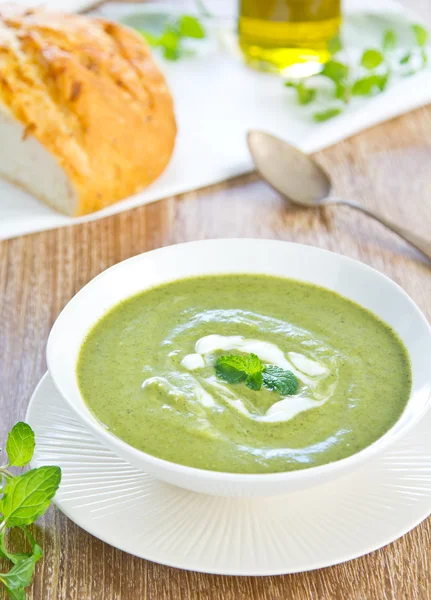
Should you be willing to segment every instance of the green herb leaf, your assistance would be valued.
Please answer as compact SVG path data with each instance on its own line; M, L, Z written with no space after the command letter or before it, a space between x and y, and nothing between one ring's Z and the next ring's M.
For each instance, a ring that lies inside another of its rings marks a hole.
M245 381L245 385L251 389L257 391L261 389L263 381L263 378L262 371L258 371L249 375L248 375Z
M319 74L326 77L336 82L340 82L348 78L349 72L349 67L346 65L338 61L331 60L324 64L323 70Z
M383 54L379 50L369 49L364 51L361 60L361 65L367 69L370 70L375 68L382 64L384 60Z
M425 48L423 48L421 52L422 62L422 63L424 67L427 66L429 61L428 54Z
M157 36L149 32L142 30L138 30L139 32L144 38L150 46L155 47L159 46L160 44L160 36Z
M412 56L412 52L411 51L407 51L400 59L400 64L403 65L407 64L410 60Z
M277 366L268 365L264 367L263 378L263 385L270 390L274 390L284 396L287 395L294 395L297 391L299 383L297 378L294 373Z
M350 85L347 84L342 82L336 82L335 85L335 97L340 100L341 100L345 103L348 103L350 99L351 93Z
M16 599L26 598L24 590L31 582L36 564L40 560L43 555L42 550L31 535L24 527L24 531L31 543L32 551L28 553L11 554L4 548L4 531L0 537L2 537L1 544L4 550L3 556L11 561L14 566L6 573L0 574L0 580L5 586L7 590L9 598Z
M354 82L352 89L352 94L356 96L369 96L375 93L382 92L386 88L389 78L389 73L382 75L378 75L374 74L360 79Z
M243 356L231 355L226 355L218 358L216 365L216 372L219 377L226 382L232 384L239 383L245 380L247 376L245 369L245 361Z
M195 17L187 15L182 15L179 20L179 34L185 37L197 39L201 39L205 38L205 31L199 20Z
M7 587L8 589L15 590L29 586L31 582L35 568L36 562L32 557L26 557L13 566L11 570L7 573L1 573L0 577Z
M339 35L336 36L327 42L327 48L331 55L333 55L342 50L342 44L341 39Z
M333 118L337 116L342 112L341 108L330 108L328 109L320 112L314 113L313 118L315 121L319 122L323 122Z
M219 357L216 363L216 372L219 377L228 383L234 384L244 381L247 386L255 390L259 390L262 385L262 374L263 366L260 360L254 353L246 355L226 355Z
M0 573L0 583L5 587L8 597L13 600L26 600L25 588L30 585L36 564L41 558L43 554L42 550L25 526L33 522L45 512L57 490L61 477L61 470L57 467L42 467L17 476L3 469L3 474L5 481L0 502L0 557L9 561L13 566L7 573ZM9 435L6 446L10 466L23 467L30 461L33 455L35 444L33 431L27 424L20 422L12 430ZM31 552L10 553L5 542L6 528L17 527L22 529L31 543Z
M428 36L428 32L422 25L418 24L413 24L412 27L416 40L417 44L422 47L423 47L427 44Z
M390 29L389 29L384 32L383 41L383 49L386 51L390 51L394 49L396 47L397 43L397 36L394 30Z
M9 434L6 447L10 466L19 467L24 467L30 462L34 454L35 442L35 436L30 426L23 422L18 422L13 428Z
M305 105L308 104L314 100L316 96L317 90L312 88L307 88L303 82L299 82L296 87L297 94L298 100L301 105Z
M159 39L159 44L157 44L163 48L163 55L166 59L175 61L179 59L181 54L180 49L180 36L177 30L171 27L167 28Z
M21 588L21 589L14 590L9 588L7 588L7 584L2 578L0 574L0 582L1 582L5 585L9 599L12 600L27 600L27 596L25 590Z
M4 495L0 503L0 510L8 527L19 526L24 526L32 523L45 513L60 484L61 478L61 471L59 467L50 466L46 466L31 470L12 479L7 481L4 490Z

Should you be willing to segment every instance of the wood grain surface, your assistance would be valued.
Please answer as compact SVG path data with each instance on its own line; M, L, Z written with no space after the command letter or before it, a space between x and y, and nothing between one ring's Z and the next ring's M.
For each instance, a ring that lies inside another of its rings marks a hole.
M336 207L313 211L294 209L253 174L162 201L95 222L14 239L0 244L0 440L4 440L7 432L16 421L23 418L31 393L46 369L45 348L48 333L59 311L82 286L103 270L121 260L154 248L189 240L226 237L253 237L289 240L328 248L370 264L403 286L430 319L431 315L431 269L420 254L371 220L346 208ZM393 544L362 558L335 567L297 575L257 578L212 576L186 572L140 560L110 547L86 533L56 510L51 509L38 527L38 535L45 550L45 558L40 564L28 597L37 600L241 600L426 600L431 598L431 530L430 519ZM431 236L431 106L368 130L315 156L332 176L338 193L377 209L426 236ZM409 7L416 7L431 24L430 0L405 0Z

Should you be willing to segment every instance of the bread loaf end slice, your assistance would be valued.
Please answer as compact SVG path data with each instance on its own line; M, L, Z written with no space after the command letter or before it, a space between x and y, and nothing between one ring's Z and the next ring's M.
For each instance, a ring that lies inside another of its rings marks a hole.
M16 119L0 105L0 176L35 196L54 209L64 214L72 216L77 212L78 200L76 192L64 170L58 163L53 154L46 149L27 129L21 122Z

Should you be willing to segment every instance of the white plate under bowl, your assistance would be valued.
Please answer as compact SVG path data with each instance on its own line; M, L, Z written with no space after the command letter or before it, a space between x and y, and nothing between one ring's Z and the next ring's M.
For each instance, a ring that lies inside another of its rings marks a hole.
M60 465L64 476L55 503L74 522L90 533L120 550L159 563L189 570L229 575L273 575L300 572L329 566L364 555L394 541L417 525L431 514L431 412L427 414L407 437L397 442L384 454L351 474L321 486L271 498L230 498L211 496L185 490L157 480L130 465L96 440L84 427L62 398L47 373L36 389L30 403L26 418L36 434L37 443L33 466Z

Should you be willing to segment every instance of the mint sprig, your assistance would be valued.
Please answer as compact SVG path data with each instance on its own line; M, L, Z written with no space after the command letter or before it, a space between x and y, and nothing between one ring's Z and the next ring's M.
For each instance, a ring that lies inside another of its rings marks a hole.
M168 60L175 61L187 55L193 54L193 52L185 48L184 43L185 39L193 39L198 40L206 37L205 29L198 18L190 15L182 15L174 19L168 19L161 33L157 35L152 32L141 29L137 29L141 34L152 47L160 48L164 57Z
M338 36L328 42L327 48L332 58L323 65L322 71L317 75L308 79L306 84L302 81L286 81L284 86L296 89L297 102L302 105L314 102L319 96L319 86L313 83L316 77L324 77L332 82L332 94L337 103L324 107L313 115L313 119L317 122L324 122L341 114L345 106L356 96L369 97L383 92L391 82L393 75L409 76L428 66L428 54L426 46L428 41L428 32L421 24L411 24L413 42L412 47L399 58L396 53L398 40L396 32L392 29L388 29L384 32L380 48L366 48L363 52L357 65L349 64L340 59L340 54L343 50L342 39Z
M282 395L291 395L295 394L298 388L298 381L296 377L292 372L273 365L264 365L257 355L252 353L243 355L236 355L232 354L220 356L217 361L215 366L218 377L227 383L232 384L236 384L244 382L246 386L253 390L258 391L262 388L262 385L271 391L276 391Z
M6 446L8 462L0 467L1 496L0 501L0 557L10 562L12 566L9 571L0 574L0 583L4 586L10 600L26 600L25 588L30 585L34 572L35 566L44 553L27 528L46 512L59 486L61 478L61 471L59 467L51 466L39 467L15 476L10 470L11 467L25 467L32 459L35 447L35 436L30 426L25 423L21 422L15 425L9 434ZM6 532L14 526L23 530L31 545L31 552L12 553L7 549L6 540Z

